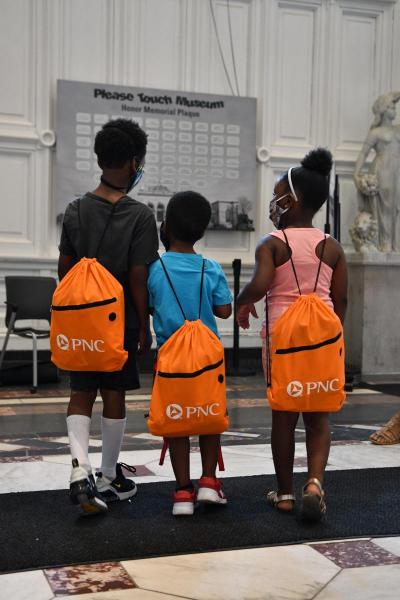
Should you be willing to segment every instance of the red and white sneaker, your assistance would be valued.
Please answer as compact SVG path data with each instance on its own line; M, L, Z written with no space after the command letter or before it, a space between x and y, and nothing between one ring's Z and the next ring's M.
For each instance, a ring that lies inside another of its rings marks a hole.
M187 490L180 490L175 492L173 498L173 507L172 514L175 516L189 516L193 515L196 502L196 491L193 487L193 491Z
M217 478L211 477L202 477L198 483L198 492L197 497L198 501L211 504L227 505L227 499L222 489L221 483Z

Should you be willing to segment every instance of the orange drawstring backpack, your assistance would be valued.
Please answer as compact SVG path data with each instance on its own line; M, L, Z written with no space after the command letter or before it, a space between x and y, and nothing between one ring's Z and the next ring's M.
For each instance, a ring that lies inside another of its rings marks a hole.
M98 371L109 372L121 370L129 355L124 348L124 323L125 319L123 287L111 273L94 258L81 258L62 280L54 292L51 311L50 343L52 355L51 359L60 369L74 371ZM116 208L114 204L96 251L97 255ZM78 218L80 227L80 208L78 199ZM79 255L83 254L80 248Z
M326 241L326 235L324 240L313 293L303 295L300 288L288 240L285 231L283 231L300 297L277 319L270 336L268 318L268 298L266 298L267 359L267 396L272 409L281 411L304 412L336 412L341 408L345 399L345 374L343 329L339 318L334 312L316 293Z
M148 421L149 431L154 435L167 437L184 437L194 435L209 435L223 433L228 426L226 395L224 349L218 337L200 320L205 266L205 259L202 266L200 289L199 318L193 322L187 319L164 263L160 257L161 264L184 319L183 325L163 344L158 353Z

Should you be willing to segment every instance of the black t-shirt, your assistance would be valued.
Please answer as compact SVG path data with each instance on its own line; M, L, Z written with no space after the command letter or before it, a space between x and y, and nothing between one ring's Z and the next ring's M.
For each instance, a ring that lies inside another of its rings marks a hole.
M110 219L110 215L114 205L105 199L92 193L86 193L83 197L70 203L65 212L59 249L61 254L74 257L78 260L83 257L92 258L96 257L103 266L107 268L120 282L124 286L125 298L126 328L133 329L138 329L138 320L129 289L129 271L132 266L146 265L154 261L158 255L158 237L155 219L151 210L145 205L127 196L118 201L114 206L114 213ZM108 221L108 226L100 246L97 257L96 252Z

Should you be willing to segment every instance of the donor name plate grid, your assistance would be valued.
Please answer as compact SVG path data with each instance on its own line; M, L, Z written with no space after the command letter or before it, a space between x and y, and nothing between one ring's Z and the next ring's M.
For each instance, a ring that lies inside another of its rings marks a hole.
M257 195L256 134L256 99L252 98L162 90L59 80L57 90L56 132L57 136L56 159L56 221L61 224L65 208L72 199L80 196L98 185L101 173L94 150L95 136L108 121L121 118L136 121L146 132L148 140L144 169L146 173L132 195L152 209L158 225L164 220L167 202L175 192L190 190L203 194L211 204L212 212L209 229L220 230L254 231L255 205Z
M216 122L193 121L151 117L151 118L134 117L134 120L148 133L148 142L145 169L146 177L141 188L142 193L151 193L159 191L172 193L179 190L190 189L193 185L200 190L206 188L210 179L217 181L225 178L233 182L239 178L240 170L240 139L241 127L237 124L227 124ZM112 119L123 118L125 115L92 114L77 111L75 127L75 166L77 171L91 173L94 182L98 181L100 170L93 150L95 136L105 123Z

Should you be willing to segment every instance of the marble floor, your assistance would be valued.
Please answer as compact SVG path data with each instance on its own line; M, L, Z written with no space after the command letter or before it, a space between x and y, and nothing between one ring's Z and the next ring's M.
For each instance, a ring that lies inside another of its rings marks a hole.
M0 574L0 600L49 600L55 598L134 600L146 599L251 600L311 599L326 600L392 600L400 598L400 537L333 540L323 542L238 550L69 566L30 571ZM60 390L47 391L42 397L32 398L22 390L0 394L0 494L67 488L70 467L65 422L66 398ZM380 447L369 444L368 435L399 409L400 397L358 388L350 395L342 412L332 416L332 447L327 469L332 470L396 467L400 466L400 445ZM257 377L229 381L229 399L231 419L229 431L223 436L223 451L226 469L220 476L240 476L274 473L270 445L271 417L265 402L263 380ZM128 397L128 425L120 460L137 467L135 481L143 486L150 482L172 480L172 472L169 459L162 468L158 463L161 443L146 432L143 415L148 406L149 382L142 390ZM100 463L101 441L99 422L102 404L96 403L90 448L93 467ZM306 471L305 429L299 420L296 436L295 471ZM200 465L198 447L193 443L191 461L194 479L199 475Z

